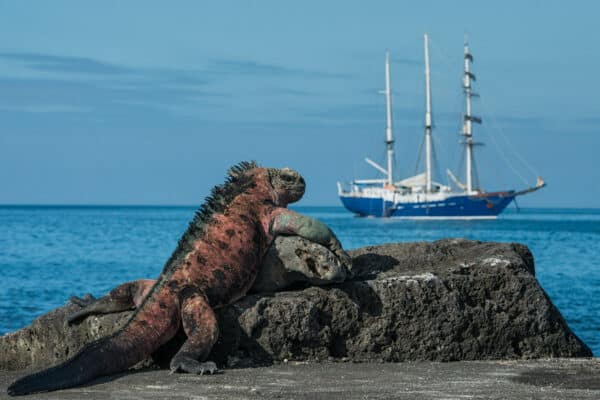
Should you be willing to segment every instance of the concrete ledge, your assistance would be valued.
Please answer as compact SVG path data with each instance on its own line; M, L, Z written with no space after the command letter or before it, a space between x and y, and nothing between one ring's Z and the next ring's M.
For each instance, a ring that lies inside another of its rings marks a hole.
M221 374L211 376L171 375L165 370L143 370L97 380L86 386L62 391L28 396L27 399L185 399L363 399L522 399L600 399L600 358L590 359L547 359L531 361L470 361L443 363L432 362L388 363L284 363L262 368L227 369ZM0 397L4 399L7 385L24 372L0 372Z

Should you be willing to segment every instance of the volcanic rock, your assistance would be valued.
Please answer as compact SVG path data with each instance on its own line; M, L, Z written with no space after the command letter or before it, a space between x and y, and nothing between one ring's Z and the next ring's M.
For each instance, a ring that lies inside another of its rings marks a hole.
M388 362L427 360L438 361L540 358L551 357L591 357L591 351L569 328L560 313L536 280L532 254L524 245L510 243L494 243L455 239L434 242L402 243L366 247L349 252L353 258L353 278L321 288L296 283L293 290L249 295L218 313L221 335L210 357L223 367L262 365L293 360L383 361ZM78 306L68 304L35 320L30 326L2 337L0 341L0 369L37 369L51 365L70 357L87 342L112 332L126 321L131 312L89 317L79 325L69 326L64 323L65 315L78 310ZM162 366L176 350L185 336L181 334L155 354L155 362Z

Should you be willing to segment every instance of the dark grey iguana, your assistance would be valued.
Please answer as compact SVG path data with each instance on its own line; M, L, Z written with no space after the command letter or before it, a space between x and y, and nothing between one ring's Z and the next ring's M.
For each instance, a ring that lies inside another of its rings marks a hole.
M350 258L343 250L338 240L327 226L318 221L286 209L286 205L302 198L305 187L304 179L295 171L288 169L259 168L253 163L242 163L230 170L225 184L214 188L211 195L196 214L157 280L125 326L109 336L89 344L69 360L56 366L17 380L8 389L8 394L17 395L61 389L80 385L97 377L123 371L146 357L173 337L181 324L188 338L169 364L173 372L200 373L217 368L213 362L204 362L218 337L218 329L214 309L230 304L245 295L254 282L264 254L277 235L298 235L326 246L346 264L350 265ZM130 286L130 293L145 288L143 284Z
M275 239L266 256L262 267L250 291L254 292L273 292L282 290L294 285L308 284L313 285L325 285L343 281L348 278L352 277L352 270L337 257L323 246L300 237L286 236L280 236Z
M295 284L307 283L313 285L321 285L342 282L352 273L342 261L324 247L300 237L286 236L278 236L269 249L259 270L250 292L272 292L282 290ZM125 311L138 308L142 303L157 280L143 279L121 284L104 296L96 300L90 293L81 298L75 296L70 299L72 303L79 305L82 309L68 316L68 322L71 323L91 315Z

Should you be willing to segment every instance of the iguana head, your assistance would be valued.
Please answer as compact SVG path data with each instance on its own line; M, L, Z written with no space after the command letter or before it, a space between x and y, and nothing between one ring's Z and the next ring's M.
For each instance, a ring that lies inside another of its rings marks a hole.
M269 181L272 188L273 200L275 205L284 207L288 204L298 201L303 196L305 189L305 182L302 176L297 172L288 168L279 169L273 168L266 168L269 177Z
M272 168L260 167L254 162L241 162L229 170L228 175L228 180L225 186L220 186L214 189L213 197L222 197L221 192L227 193L231 192L234 195L228 197L232 198L238 194L245 193L253 197L260 198L267 197L272 200L275 206L284 207L288 204L298 201L303 195L305 190L305 182L302 176L297 172L288 168ZM230 187L236 190L223 190Z

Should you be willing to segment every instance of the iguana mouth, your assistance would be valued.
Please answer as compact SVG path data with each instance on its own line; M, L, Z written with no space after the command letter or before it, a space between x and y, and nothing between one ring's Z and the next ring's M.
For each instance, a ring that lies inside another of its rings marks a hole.
M302 196L304 194L306 186L305 182L302 176L301 175L297 181L297 188L298 186L297 192L301 194L299 195Z

